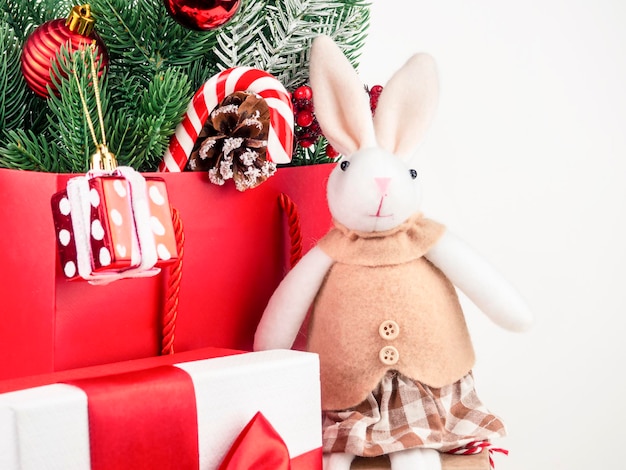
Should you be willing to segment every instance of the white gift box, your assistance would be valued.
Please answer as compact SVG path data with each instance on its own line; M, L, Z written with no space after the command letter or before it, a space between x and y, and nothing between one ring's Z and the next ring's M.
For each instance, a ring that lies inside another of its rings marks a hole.
M139 371L166 366L177 368L187 373L191 379L197 417L197 438L195 429L189 430L190 437L197 440L198 469L217 469L238 435L257 412L261 412L284 441L291 459L314 452L321 468L321 424L319 368L317 355L298 351L278 350L213 357L222 354L219 350L209 348L193 354L210 358L186 361L191 356L184 354L129 362L131 367L123 365L112 376L124 372L124 377L131 377ZM4 470L40 470L44 469L87 470L92 468L90 446L99 445L90 441L90 427L88 407L89 397L84 390L73 383L54 383L0 394L0 468ZM99 368L87 368L85 373L66 374L71 380L98 375ZM147 392L145 400L164 400ZM175 362L179 356L184 362ZM158 425L169 426L167 422Z

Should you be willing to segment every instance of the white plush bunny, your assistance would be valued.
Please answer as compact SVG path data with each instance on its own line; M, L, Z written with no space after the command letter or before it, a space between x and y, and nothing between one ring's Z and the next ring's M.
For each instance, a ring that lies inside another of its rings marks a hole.
M335 470L348 470L354 457L389 454L393 470L441 468L439 453L478 440L485 440L505 434L501 421L487 410L475 394L472 373L474 354L454 285L460 289L495 323L512 331L523 331L531 325L533 317L514 289L497 274L494 269L439 224L420 215L420 179L408 161L420 141L435 110L438 92L437 72L432 57L422 54L415 55L393 76L380 97L375 117L371 117L367 96L355 71L332 40L323 36L315 39L311 54L310 76L317 118L328 141L344 156L329 177L327 199L336 226L309 251L284 279L271 298L256 332L254 348L259 350L291 347L309 309L313 306L307 349L320 355L324 433L325 468Z

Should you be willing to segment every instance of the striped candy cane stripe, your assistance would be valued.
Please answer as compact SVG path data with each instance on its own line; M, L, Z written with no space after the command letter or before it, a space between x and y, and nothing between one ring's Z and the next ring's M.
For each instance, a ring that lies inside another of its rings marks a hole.
M487 449L489 456L489 462L492 469L495 469L495 463L492 456L496 452L501 453L505 455L509 454L508 450L500 448L494 448L489 441L473 441L463 446L452 449L446 452L447 453L457 455L473 455L481 453L485 449Z
M159 167L159 171L170 172L180 172L184 169L200 132L210 113L225 97L237 91L250 91L264 98L270 110L270 122L267 151L267 159L275 163L289 163L291 159L293 142L294 117L290 96L284 86L270 74L264 71L248 67L236 67L224 71L210 78L196 93L191 101L185 114L174 135Z

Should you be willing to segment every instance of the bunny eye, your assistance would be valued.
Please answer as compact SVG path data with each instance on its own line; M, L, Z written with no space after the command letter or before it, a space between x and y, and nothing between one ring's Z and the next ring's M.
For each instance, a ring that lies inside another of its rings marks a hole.
M346 160L345 160L341 162L340 167L342 171L346 171L349 166L350 166L350 162Z
M416 179L418 175L417 171L414 169L410 169L409 172L411 176L412 179Z

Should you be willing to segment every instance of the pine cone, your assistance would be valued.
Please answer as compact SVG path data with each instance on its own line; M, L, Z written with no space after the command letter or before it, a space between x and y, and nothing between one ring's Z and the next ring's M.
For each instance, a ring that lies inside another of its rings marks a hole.
M208 171L210 181L221 186L228 179L234 179L236 188L240 191L255 187L275 173L276 165L267 159L267 144L270 116L269 109L264 99L252 93L246 92L235 92L224 99L211 113L200 133L190 157L188 168L193 171Z

